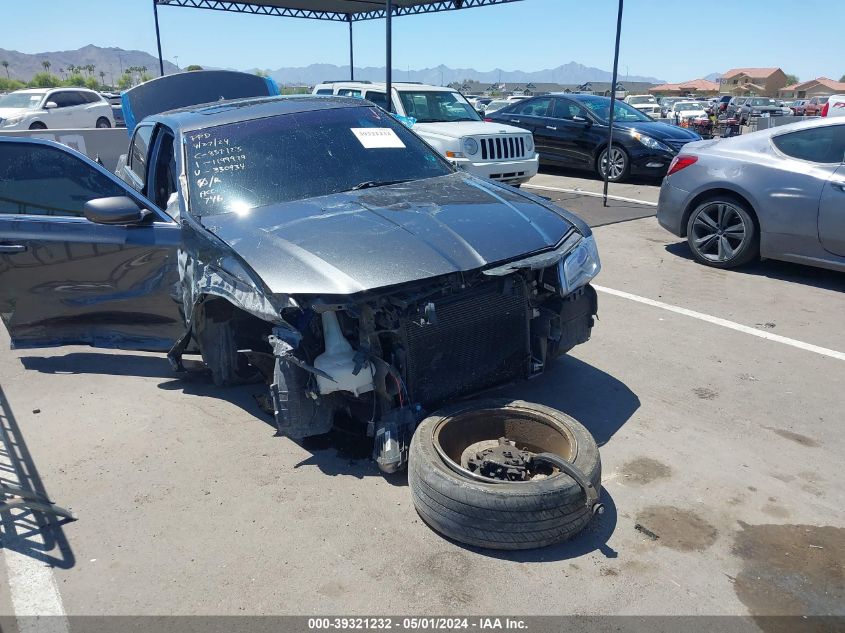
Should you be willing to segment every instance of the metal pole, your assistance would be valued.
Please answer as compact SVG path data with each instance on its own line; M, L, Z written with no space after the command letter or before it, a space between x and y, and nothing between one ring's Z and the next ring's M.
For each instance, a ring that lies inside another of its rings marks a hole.
M616 33L614 59L612 75L611 96L609 120L607 156L607 165L605 171L603 190L603 206L607 207L608 195L608 188L611 163L613 136L614 113L616 96L616 88L618 77L618 67L623 8L624 0L619 0Z
M393 112L392 97L392 0L385 0L386 12L386 89L387 111Z
M349 32L349 51L350 73L350 81L354 81L354 64L353 41L353 24L352 15L349 13L348 18Z
M152 0L153 4L154 16L156 33L157 47L159 61L160 71L160 76L164 76L163 56L162 55L160 33L157 9L157 0Z

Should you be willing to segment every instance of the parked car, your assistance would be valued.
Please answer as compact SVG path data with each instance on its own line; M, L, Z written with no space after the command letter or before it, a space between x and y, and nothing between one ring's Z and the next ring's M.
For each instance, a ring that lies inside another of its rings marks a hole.
M114 126L114 120L110 104L95 91L81 88L58 88L56 89L28 89L18 90L0 97L0 131L19 130L91 128L106 128Z
M492 100L492 98L486 97L480 97L475 100L474 107L477 112L481 115L483 115L485 111L486 107Z
M736 118L744 125L749 123L751 119L758 118L762 116L776 117L792 113L789 109L779 105L775 99L763 97L753 97L746 100L742 105L737 108Z
M518 126L532 132L541 162L594 171L603 177L608 168L607 140L610 106L610 98L601 96L552 94L537 97L509 106L490 115L491 120ZM699 135L678 127L657 122L628 104L618 101L615 105L614 138L609 180L613 182L622 181L630 175L661 176L665 173L671 160L686 143L701 139Z
M266 378L279 432L295 438L328 432L335 414L350 417L376 438L376 460L386 472L402 468L416 419L451 399L499 383L542 373L555 357L590 337L597 297L589 282L601 267L591 231L580 219L544 199L458 170L384 110L359 99L306 97L220 101L144 118L136 127L119 178L69 147L40 139L0 136L0 313L16 349L73 344L168 352L176 368L185 350L197 349L217 386Z
M685 126L691 119L707 118L708 116L704 104L697 101L678 101L672 105L667 114L667 118Z
M833 118L798 122L726 139L690 144L675 158L661 187L657 216L661 225L675 235L686 238L695 260L719 268L732 268L763 257L845 271L845 119Z
M661 109L660 114L661 118L666 118L668 112L672 105L676 102L686 100L681 97L664 97L659 100L659 104Z
M659 118L661 114L661 108L654 96L650 95L629 95L624 100L624 102L632 106L641 112L651 116L653 118Z
M845 116L845 95L832 95L824 105L821 114L822 117L832 117Z
M791 102L788 106L792 112L796 116L804 116L805 112L805 107L808 102L808 99L799 99Z
M455 165L479 176L518 186L537 174L538 163L532 137L519 128L486 123L460 93L450 88L413 83L393 83L392 111L402 117L425 140ZM364 98L386 108L385 83L334 82L315 86L314 94L329 88L336 95Z
M730 95L723 95L719 97L716 108L717 114L726 114L729 105L732 98Z
M824 105L829 101L829 96L819 96L813 97L805 104L805 116L821 116Z
M487 114L488 115L514 103L506 99L494 99L489 102L485 107L484 113L486 118Z
M727 118L738 119L740 114L740 109L750 97L733 97L728 103L725 112Z

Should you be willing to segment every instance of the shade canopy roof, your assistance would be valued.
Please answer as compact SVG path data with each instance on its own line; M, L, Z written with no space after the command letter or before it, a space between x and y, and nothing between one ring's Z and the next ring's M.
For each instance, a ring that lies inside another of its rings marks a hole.
M294 17L338 21L354 21L384 18L386 13L384 0L252 0L241 2L222 0L153 0L158 6L172 6L285 17ZM464 9L483 6L506 4L522 0L392 0L392 16L410 15Z

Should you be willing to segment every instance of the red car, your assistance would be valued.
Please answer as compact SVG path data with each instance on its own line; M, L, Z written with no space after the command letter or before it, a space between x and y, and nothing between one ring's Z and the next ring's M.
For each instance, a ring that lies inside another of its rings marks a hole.
M804 112L805 116L821 116L823 107L828 101L830 97L828 96L824 96L822 97L812 97L805 105L805 110Z
M792 102L787 106L792 110L792 113L796 116L804 116L806 107L808 100L806 99L800 99Z

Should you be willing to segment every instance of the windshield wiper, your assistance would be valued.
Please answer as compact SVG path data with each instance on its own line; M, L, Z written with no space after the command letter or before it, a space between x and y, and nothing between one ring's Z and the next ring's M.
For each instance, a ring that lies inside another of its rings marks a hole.
M355 191L365 189L385 186L407 182L410 180L408 179L399 179L397 180L370 180L359 183L351 188L350 191Z

